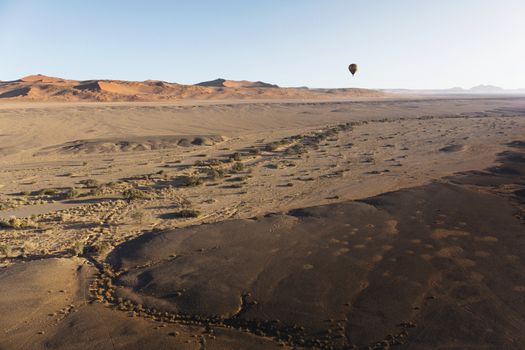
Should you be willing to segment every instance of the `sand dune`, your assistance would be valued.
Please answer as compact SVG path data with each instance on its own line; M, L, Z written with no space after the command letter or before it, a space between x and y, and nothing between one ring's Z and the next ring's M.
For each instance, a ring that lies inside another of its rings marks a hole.
M219 79L194 85L185 85L151 80L140 82L112 80L97 80L81 81L69 80L41 75L31 75L15 81L7 82L0 82L0 100L33 101L113 101L168 101L192 98L193 99L274 99L287 98L294 99L317 98L331 98L379 97L388 95L375 90L359 89L326 89L282 88L275 85L262 82L238 81Z

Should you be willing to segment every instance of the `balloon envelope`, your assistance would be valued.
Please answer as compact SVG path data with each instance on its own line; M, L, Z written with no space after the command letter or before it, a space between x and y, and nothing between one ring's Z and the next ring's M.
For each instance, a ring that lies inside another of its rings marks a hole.
M357 69L357 64L353 63L351 64L350 64L348 68L352 75L352 76L356 73Z

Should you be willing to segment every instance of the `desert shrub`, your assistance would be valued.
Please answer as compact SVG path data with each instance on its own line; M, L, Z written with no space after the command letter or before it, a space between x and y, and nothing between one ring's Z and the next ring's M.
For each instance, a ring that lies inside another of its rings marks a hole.
M123 196L127 201L142 199L148 199L149 197L145 191L139 189L133 188L123 191Z
M93 196L97 196L102 194L103 192L101 187L94 187L96 188L91 188L89 192L89 195Z
M235 172L239 172L244 170L244 165L242 163L238 162L236 162L231 168L232 171Z
M78 190L74 188L67 188L65 194L65 198L71 199L74 198L78 197L80 194Z
M237 152L234 153L229 156L229 158L235 161L240 161L241 159L241 153Z
M82 180L78 183L85 185L84 186L88 188L93 188L98 187L99 184L97 180L93 179L84 179L86 180Z
M201 214L201 212L197 210L193 209L184 209L182 210L181 210L172 214L173 217L176 218L196 218L200 216Z
M209 159L207 163L208 165L213 166L219 166L222 162L218 159Z
M96 243L90 247L90 253L92 253L98 255L102 255L109 251L112 247L110 243L108 242L98 242Z
M71 247L70 249L70 253L75 256L80 256L84 254L85 252L85 246L84 242L80 241L76 241Z
M280 145L278 142L272 142L267 144L266 143L265 149L264 147L265 151L267 151L271 152L277 150Z
M10 245L6 244L0 244L0 254L4 255L6 258L9 257L12 253L12 247Z
M4 202L0 202L0 210L4 210L12 208L12 205L9 203Z
M178 145L184 147L190 147L191 145L191 144L190 140L189 140L185 138L182 139L178 141Z
M179 181L179 185L185 187L194 187L199 185L202 184L202 181L200 177L196 176L183 176L178 179Z
M60 192L58 189L54 188L44 188L37 192L38 195L43 196L53 196L59 194Z
M13 217L12 217L7 220L1 220L0 223L0 227L8 228L13 229L21 229L34 227L34 225L30 220Z
M288 155L296 155L301 154L306 152L305 146L302 144L295 144L287 149L285 153Z
M211 168L207 169L207 178L210 180L216 180L224 177L225 173L223 169L210 167Z

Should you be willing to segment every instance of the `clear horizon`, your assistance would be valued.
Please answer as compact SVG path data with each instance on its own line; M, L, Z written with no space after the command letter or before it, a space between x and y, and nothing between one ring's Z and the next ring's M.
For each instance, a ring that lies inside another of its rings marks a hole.
M384 0L323 1L223 1L152 1L147 3L136 1L92 1L83 3L53 0L47 2L0 0L0 46L3 52L0 64L0 80L8 81L32 74L41 74L71 79L161 80L186 84L221 78L236 80L258 80L286 86L435 89L458 87L468 88L482 84L500 86L508 89L525 88L525 2L517 0L493 0L431 1L400 0L395 2ZM354 78L347 70L348 63L358 63L359 69Z

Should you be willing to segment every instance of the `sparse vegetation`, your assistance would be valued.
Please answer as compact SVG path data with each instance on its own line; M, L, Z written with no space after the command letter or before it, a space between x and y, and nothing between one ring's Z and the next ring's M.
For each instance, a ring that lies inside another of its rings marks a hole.
M11 219L5 220L1 220L0 223L0 227L2 227L12 229L22 229L35 227L34 223L28 219L24 219L13 217L9 218Z
M304 145L299 143L296 144L288 148L285 153L288 155L297 155L302 154L306 152L306 149Z
M68 188L65 193L65 198L71 199L74 198L78 197L80 194L80 193L77 189L73 188Z
M80 241L79 241L74 242L74 243L70 249L70 253L75 256L80 256L84 254L85 252L85 246L84 242Z
M229 160L230 159L234 161L240 161L242 157L241 158L241 153L237 152L234 153L229 156Z
M182 176L178 178L178 185L184 187L193 187L202 184L202 180L200 177L191 175L189 176Z
M89 195L93 196L97 196L102 194L102 188L100 187L96 187L91 189L90 188Z
M110 243L108 242L98 242L90 247L90 253L97 255L103 255L109 251L112 247Z
M148 199L149 197L145 191L135 188L125 190L122 194L125 199L129 201L136 200L144 199Z
M235 172L240 172L244 170L244 165L242 163L238 162L236 162L231 168L232 172L237 173Z
M218 159L210 159L208 160L199 160L195 161L194 165L197 166L218 166L222 164L222 162Z
M95 188L99 186L99 184L97 180L93 179L84 179L86 180L81 180L79 183L84 185L87 188Z
M0 244L0 254L7 258L11 256L12 252L12 248L10 245L6 244Z
M209 167L211 168L207 169L207 177L208 179L213 181L224 177L225 175L225 171L221 168L217 168Z
M265 151L272 152L276 150L280 147L280 143L278 142L271 142L266 145L264 149Z

